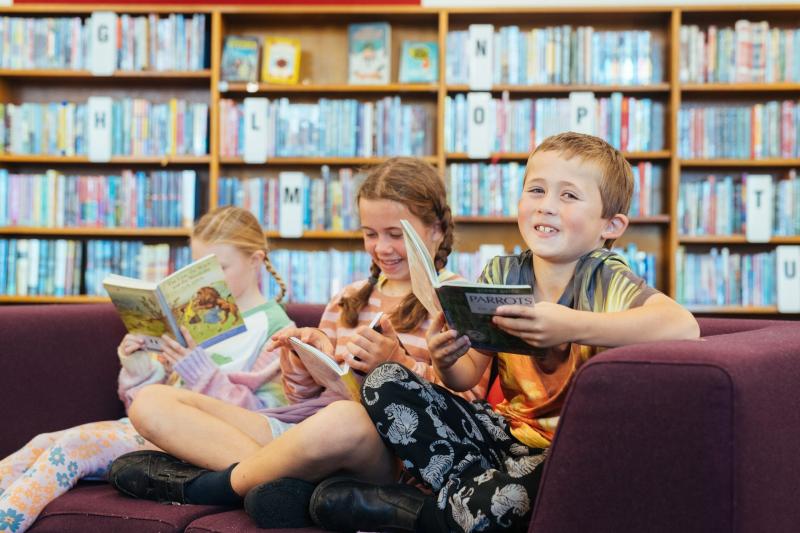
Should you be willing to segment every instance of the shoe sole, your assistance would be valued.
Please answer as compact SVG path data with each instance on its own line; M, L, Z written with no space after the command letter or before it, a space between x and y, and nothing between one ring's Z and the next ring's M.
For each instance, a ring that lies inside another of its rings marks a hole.
M245 511L256 523L258 527L267 529L312 527L314 525L309 515L309 506L312 494L315 489L315 484L303 480L291 478L284 478L279 480L262 484L249 491L245 497L244 504Z

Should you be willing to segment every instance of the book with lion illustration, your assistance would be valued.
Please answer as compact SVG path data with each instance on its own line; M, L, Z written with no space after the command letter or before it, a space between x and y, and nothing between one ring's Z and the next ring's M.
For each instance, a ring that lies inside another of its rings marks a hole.
M156 283L109 273L104 280L103 284L129 332L145 337L147 349L161 351L160 336L165 333L173 337L184 346L188 345L180 330L180 326L184 326L198 345L207 347L246 330L244 321L233 296L223 277L223 273L216 256L212 254L190 264Z

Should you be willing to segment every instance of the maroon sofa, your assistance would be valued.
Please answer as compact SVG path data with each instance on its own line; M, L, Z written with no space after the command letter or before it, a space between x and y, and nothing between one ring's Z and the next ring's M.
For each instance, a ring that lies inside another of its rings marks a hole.
M532 532L796 532L800 523L800 506L794 501L800 490L800 322L727 319L700 319L703 340L634 345L606 351L585 365L576 377L547 464L531 524ZM116 394L116 346L125 332L111 305L0 306L0 403L2 407L0 457L16 450L35 434L93 421L118 418L125 415ZM47 506L30 532L232 532L257 531L243 511L206 506L171 506L125 498L103 483L83 483ZM322 306L290 305L288 314L303 326L317 323Z

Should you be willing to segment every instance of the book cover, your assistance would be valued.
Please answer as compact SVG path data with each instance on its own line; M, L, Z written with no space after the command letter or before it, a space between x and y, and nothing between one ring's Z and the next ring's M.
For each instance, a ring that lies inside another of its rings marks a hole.
M391 28L388 23L362 23L349 25L348 32L349 67L349 84L389 84L391 65L390 58Z
M279 37L266 37L264 45L264 50L261 80L268 83L283 84L296 84L299 80L299 69L301 53L300 40L296 39Z
M402 47L400 62L399 83L434 83L438 81L439 65L438 43L431 41L404 41Z
M259 40L255 37L230 35L232 36L226 36L222 55L221 68L221 78L226 81L243 82L257 82L258 68Z
M160 335L170 334L183 345L188 345L180 331L180 326L184 326L198 345L207 347L246 330L243 319L233 296L224 279L222 270L216 257L212 254L186 266L157 283L153 283L111 273L103 280L103 284L129 332L145 336L147 349L161 351Z
M315 381L329 390L334 391L343 398L360 401L360 389L361 381L349 367L346 363L340 366L332 357L295 337L290 337L290 343Z
M497 308L502 305L534 305L532 286L524 285L497 285L474 283L457 280L440 282L432 259L422 240L407 220L402 220L401 224L405 242L413 292L431 315L442 311L449 327L457 331L461 335L468 335L473 348L495 352L502 352L528 354L538 354L542 351L531 346L518 337L508 334L492 324L491 319Z

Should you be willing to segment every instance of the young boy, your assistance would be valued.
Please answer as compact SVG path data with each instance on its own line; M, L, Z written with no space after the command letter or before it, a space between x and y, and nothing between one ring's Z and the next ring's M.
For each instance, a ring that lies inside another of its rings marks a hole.
M508 354L485 354L471 349L468 338L445 329L442 316L433 321L426 338L436 372L446 386L459 392L474 385L495 356L505 399L493 409L484 402L468 402L422 380L393 363L379 366L367 378L362 393L363 402L384 442L410 472L434 491L433 497L416 494L401 485L380 487L338 477L321 482L311 498L311 515L320 526L334 530L375 529L438 531L526 530L543 465L571 379L579 367L602 348L658 340L698 338L699 327L690 313L634 275L620 257L606 250L626 230L633 187L632 169L620 153L598 137L566 132L546 139L530 156L519 206L518 227L529 249L518 256L496 257L484 269L482 281L494 284L529 284L534 288L535 306L501 306L492 321L500 328L545 351L538 357Z

